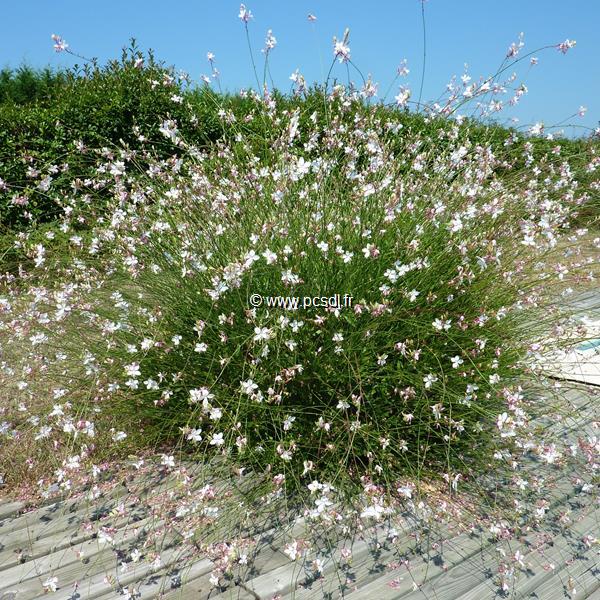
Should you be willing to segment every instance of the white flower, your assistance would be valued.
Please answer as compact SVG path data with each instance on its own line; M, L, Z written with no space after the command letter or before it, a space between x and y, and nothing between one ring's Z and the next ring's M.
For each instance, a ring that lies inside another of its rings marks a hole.
M170 455L163 454L161 458L161 464L168 467L174 467L175 465L175 461L174 456Z
M307 161L302 157L300 157L291 173L291 178L293 181L297 181L303 177L310 172L311 162Z
M256 341L264 341L269 340L272 336L272 330L266 327L255 327L254 331L255 333L253 340Z
M288 269L282 273L281 280L286 284L292 285L296 285L301 282L300 281L300 277L292 272L292 271Z
M431 373L430 373L424 377L423 378L424 383L426 389L430 389L432 386L432 384L438 381L438 377Z
M449 319L445 321L442 320L438 318L436 318L432 323L433 328L439 331L445 330L445 331L449 330L449 329L451 325L451 320Z
M240 4L240 11L238 16L240 20L244 23L248 23L253 17L253 16L250 10L248 10L244 4Z
M277 259L277 254L267 249L266 251L262 253L262 255L265 259L268 265L275 263Z
M53 411L49 413L48 417L56 416L60 416L64 415L64 412L62 408L62 405L56 403L53 407Z
M539 135L543 132L544 128L544 124L542 122L538 122L529 128L529 133L532 135Z
M444 407L439 403L432 406L431 405L431 409L436 420L438 420L441 418L441 414L444 410Z
M413 489L410 485L405 485L398 488L397 489L398 493L409 499L412 498L412 493Z
M138 363L135 362L125 366L125 372L127 376L132 377L136 377L141 375L141 372Z
M287 415L283 423L283 427L284 431L289 431L291 428L293 423L296 419L297 418L292 416L288 415Z
M311 493L313 493L318 490L322 489L323 485L319 482L315 480L308 484L307 487Z
M189 403L197 403L207 401L214 398L214 394L211 394L208 388L204 387L200 387L202 388L194 389L190 390L190 398Z
M323 495L321 496L315 500L315 503L316 509L318 513L322 513L325 509L332 505L333 505L333 503L327 496Z
M115 442L119 442L125 439L126 439L127 435L126 433L122 431L117 431L119 432L114 433L112 437L113 441Z
M360 516L362 518L373 518L377 520L381 517L384 512L384 507L378 504L376 504L365 508L362 512Z
M499 430L502 430L505 424L509 422L510 418L506 412L505 412L497 416L497 426Z
M460 356L456 355L450 359L452 363L452 368L458 368L462 363L463 365L464 361Z
M392 269L388 269L384 272L384 276L388 278L389 279L391 283L395 283L398 279L398 274L396 270Z
M176 123L172 120L165 120L159 128L159 132L163 134L166 137L170 139L175 142L178 140L178 129Z
M293 333L297 333L302 326L304 325L304 321L299 321L295 320L290 323L290 327Z
M364 253L365 258L376 258L379 256L380 252L378 248L373 244L368 244L362 249L363 255Z
M52 427L48 426L42 426L37 434L34 439L39 440L48 437L52 431Z
M451 220L449 224L449 228L451 232L457 232L463 229L463 224L461 219L458 215Z
M410 89L403 87L401 87L399 93L395 97L396 102L398 106L402 106L401 107L406 105L411 95L411 93Z
M213 436L210 442L210 445L220 446L224 444L224 438L223 433L215 433L217 434L213 434Z
M154 344L153 340L152 340L148 338L144 338L140 345L143 350L149 350Z
M202 441L201 429L199 428L197 429L191 429L187 435L187 439L191 441L198 442Z
M260 260L260 256L253 250L249 250L244 257L244 265L245 267L249 267L255 262L259 260Z
M114 540L114 539L109 529L105 527L103 527L98 531L97 538L100 543L105 543L112 544Z
M282 460L287 461L293 460L292 459L292 454L290 450L286 450L278 446L278 452Z
M345 29L343 39L339 40L334 36L333 40L334 44L333 53L334 53L334 57L338 59L340 63L347 63L350 58L350 48L348 45L349 29Z
M122 592L123 596L123 600L135 600L140 597L139 587L137 590L132 586L128 586L128 587L123 589ZM128 565L124 565L125 567Z
M540 457L545 460L547 464L551 464L555 463L557 459L561 459L562 455L557 449L555 444L550 444L549 446L545 447L541 453L540 452Z
M242 393L243 393L250 396L254 393L254 391L258 389L258 385L251 379L248 379L248 380L240 382L241 388Z
M273 34L273 33L269 28L269 31L267 31L267 36L265 40L265 51L272 50L274 49L277 44L277 39Z
M150 378L143 382L145 383L146 389L151 390L155 390L159 389L159 387L158 383L154 380Z
M58 578L56 577L48 577L43 583L44 591L47 592L56 592L58 588L57 583L58 585Z
M126 386L133 390L137 390L139 386L139 381L136 379L130 379L125 382L125 384Z
M141 556L141 551L140 553L139 549L135 548L131 553L131 558L132 562L137 563L139 560Z
M301 554L299 548L298 542L294 540L292 543L287 544L284 548L283 552L293 561L297 559Z

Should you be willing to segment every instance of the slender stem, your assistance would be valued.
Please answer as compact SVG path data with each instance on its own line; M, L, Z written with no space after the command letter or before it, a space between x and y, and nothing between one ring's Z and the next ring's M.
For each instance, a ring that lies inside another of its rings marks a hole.
M66 53L71 55L75 57L91 63L96 66L98 59L96 58L89 58L81 55L72 51L67 48L65 51Z
M267 66L267 70L268 76L270 80L272 89L273 91L275 90L275 86L274 81L270 68L270 66Z
M218 86L220 94L222 94L222 88L220 78L220 74L215 78L214 75L215 71L215 67L212 61L210 63L211 65L213 77L214 78L216 79Z
M426 64L426 52L427 48L426 43L426 33L425 10L424 6L425 4L425 0L421 0L422 29L423 37L423 53L422 68L420 88L418 100L418 104L420 107L422 96L424 83Z
M382 103L385 104L385 101L388 95L395 83L398 79L399 78L399 74L396 74L396 75L390 84L385 93L382 99Z
M334 57L334 60L333 60L327 75L327 77L325 81L325 94L327 91L329 79L336 61L336 57Z
M263 70L263 82L262 87L263 91L265 90L266 86L267 78L268 62L269 54L268 49L265 53L264 67Z
M521 62L532 55L556 46L554 45L547 45L532 51L511 62L502 68L501 68L493 75L487 78L479 87L479 90L484 85L492 82L500 75L508 69L512 67ZM462 106L473 100L478 95L474 95L473 97L464 100L458 103L453 110L448 113L452 114ZM505 60L503 64L506 62Z
M363 86L366 86L366 80L363 74L360 70L355 64L355 63L350 60L348 60L349 64L357 71L361 78L363 83Z
M247 43L249 51L251 62L257 85L258 93L262 95L262 92L257 72L256 64L255 62L251 44L248 27L247 23L244 23L245 30Z

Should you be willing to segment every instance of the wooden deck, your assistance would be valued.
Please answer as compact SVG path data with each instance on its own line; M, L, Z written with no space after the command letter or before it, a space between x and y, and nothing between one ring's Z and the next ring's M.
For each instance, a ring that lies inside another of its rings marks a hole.
M220 580L216 587L209 581L214 564L206 558L191 561L181 554L180 546L167 535L161 540L160 563L152 564L150 560L131 561L131 550L164 525L153 516L152 501L172 484L159 469L154 475L121 484L95 498L55 501L26 512L23 503L5 501L0 504L0 600L23 600L44 597L74 600L121 598L212 599L236 598L246 600L341 598L385 600L390 599L483 600L501 597L496 579L497 545L483 531L478 534L450 533L436 550L424 551L409 532L393 533L386 524L379 524L344 545L352 550L352 561L339 568L340 546L324 546L294 563L282 552L287 533L257 523L256 545L244 567L238 566L227 580ZM549 494L551 520L545 532L533 531L511 549L523 553L523 566L508 597L544 600L600 598L600 562L598 544L584 544L584 536L600 537L600 509L591 492L581 494L568 474ZM596 418L600 390L582 387L571 394L578 409L576 420L548 426L560 428L565 437L577 434L599 435L593 422ZM550 535L553 540L540 551L541 535ZM312 566L315 557L322 561L322 572L315 572ZM56 591L45 591L55 577ZM561 515L569 515L569 520L559 524ZM102 530L112 539L103 541ZM293 527L302 529L301 519Z

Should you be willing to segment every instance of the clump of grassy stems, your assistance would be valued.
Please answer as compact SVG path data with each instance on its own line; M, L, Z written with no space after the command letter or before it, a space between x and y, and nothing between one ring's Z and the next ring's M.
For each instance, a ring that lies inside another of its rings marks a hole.
M555 245L578 198L558 161L540 160L539 171L518 169L484 145L470 143L468 133L450 122L432 139L418 130L402 129L375 109L358 111L354 100L336 87L324 124L299 110L282 112L256 98L249 117L263 123L264 137L246 136L244 126L223 113L235 135L207 151L185 144L174 123L162 124L166 134L181 149L182 161L157 163L150 176L117 179L135 201L115 204L116 218L101 220L92 235L103 241L102 266L86 255L95 290L85 296L85 336L71 336L69 356L84 356L94 365L95 405L120 423L139 447L179 448L188 458L211 460L220 455L239 469L283 477L289 494L304 493L311 480L325 481L351 498L369 480L393 491L400 480L467 480L486 469L494 452L515 442L527 431L530 402L518 391L531 375L529 356L532 342L543 338L555 319L548 280L553 276ZM352 296L352 305L339 308L306 307L294 310L250 304L253 293L265 298ZM439 138L447 140L446 150L440 151Z

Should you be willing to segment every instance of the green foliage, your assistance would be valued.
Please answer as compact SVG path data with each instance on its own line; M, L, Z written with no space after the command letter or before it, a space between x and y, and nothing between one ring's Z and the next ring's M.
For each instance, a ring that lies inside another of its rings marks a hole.
M68 77L67 73L59 71L54 71L47 67L43 69L37 70L27 65L24 65L15 70L5 68L0 71L0 103L23 105L36 103L48 106L56 97L64 87Z
M244 98L244 109L255 123L232 122L229 142L184 156L185 168L169 173L168 168L139 184L145 195L114 228L107 223L94 232L97 239L111 239L112 251L100 261L86 259L86 271L110 271L84 308L94 330L79 341L75 336L68 356L81 356L81 343L102 372L103 402L132 436L143 431L142 446L179 447L205 461L221 451L237 465L258 473L285 474L287 490L301 490L311 478L329 481L341 491L352 493L361 488L361 475L389 487L400 479L465 474L485 467L497 445L497 418L507 411L507 400L522 401L516 389L525 379L527 346L548 325L540 305L517 308L524 288L533 293L540 277L535 251L515 241L522 225L547 221L559 230L568 205L552 186L561 178L546 164L548 207L527 191L537 176L517 167L500 178L475 144L458 159L446 138L459 132L436 122L423 134L410 114L397 134L389 131L383 111L370 108L357 117L359 109L339 98L328 102L327 111L314 116L319 98L311 95L312 106L284 104L278 111ZM336 310L312 305L296 310L249 304L251 294L272 297L330 297L337 294L353 296L353 305ZM460 213L465 223L452 220Z
M94 64L52 76L46 71L34 75L29 69L22 69L18 77L6 73L5 98L11 99L0 104L0 177L8 188L0 197L0 224L10 228L21 228L31 222L48 222L58 217L59 209L54 200L55 196L68 192L63 178L52 173L55 167L69 166L69 182L76 178L85 179L93 175L97 163L79 148L107 148L114 151L124 147L134 151L144 148L154 151L160 156L165 152L164 138L158 132L159 124L167 118L176 120L185 132L191 134L191 129L198 129L194 137L207 143L222 133L215 130L215 108L210 106L210 94L194 94L197 118L202 120L202 127L196 128L196 120L190 121L190 107L187 101L176 101L184 91L185 83L173 71L156 62L151 54L145 58L134 46L123 52L121 59L100 67ZM39 189L37 183L48 174L52 175L52 190ZM16 195L27 198L26 209L15 207L12 201ZM47 102L49 85L42 85L47 80L52 82L52 102ZM29 88L36 90L26 102ZM212 114L203 118L207 110ZM166 152L173 153L170 146Z
M68 181L93 177L98 164L98 158L81 149L107 148L116 153L123 149L138 154L143 151L160 158L179 155L178 148L165 142L158 130L163 120L175 120L182 135L189 143L201 148L231 135L232 128L219 117L219 110L230 110L245 133L252 133L256 144L262 144L267 133L265 121L260 119L247 122L254 109L250 98L215 93L209 87L192 87L185 78L155 59L151 52L145 57L132 41L131 47L123 50L121 58L100 66L94 62L65 71L54 72L47 68L39 71L24 66L14 71L6 69L0 72L0 180L0 227L21 230L33 223L51 222L61 214L61 208L55 199L69 193ZM515 131L498 126L469 122L462 128L462 137L476 144L489 145L497 152L503 151L509 159L523 160L523 145L529 141ZM562 154L580 178L584 190L594 179L594 174L586 171L586 166L599 145L591 140L558 140L533 139L535 158L550 153L558 144ZM448 146L449 140L437 134L449 125L442 118L429 118L390 106L376 105L375 109L384 120L399 119L407 133L420 131L431 139L439 138L440 152ZM325 98L321 89L314 87L301 96L285 96L278 92L273 94L280 112L292 111L302 106L301 126L314 112L318 123L326 123L329 117ZM597 193L591 193L578 218L578 224L588 225L599 216ZM93 190L96 205L100 211L106 200L102 190ZM366 104L356 101L352 107L357 115L364 114ZM51 183L47 190L39 183L49 174ZM144 169L148 161L140 160L140 169Z

